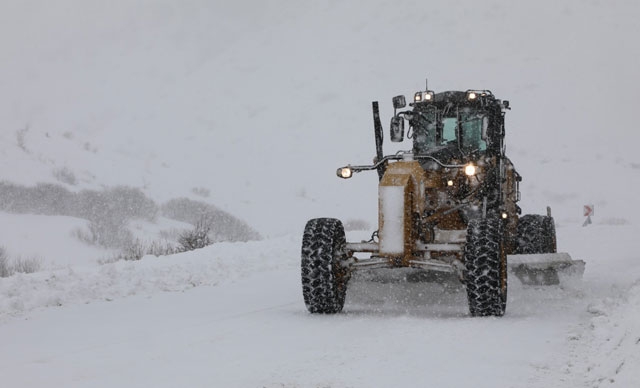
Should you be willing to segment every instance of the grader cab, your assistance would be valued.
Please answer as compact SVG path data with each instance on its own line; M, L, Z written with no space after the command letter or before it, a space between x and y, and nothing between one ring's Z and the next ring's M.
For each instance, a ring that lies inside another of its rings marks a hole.
M380 179L378 188L379 204L378 229L368 242L347 242L341 220L326 218L312 219L307 224L303 235L301 265L303 297L310 313L338 313L344 305L348 282L353 272L362 269L389 268L413 268L456 274L466 288L470 315L475 316L502 316L506 310L508 275L510 269L524 284L558 284L558 271L568 271L581 274L584 270L584 262L571 259L567 253L556 253L555 225L548 208L546 215L521 215L519 183L522 179L505 153L505 112L510 109L509 102L499 100L488 90L451 91L436 93L428 89L415 94L409 110L397 111L406 107L405 96L393 97L394 113L390 125L390 141L401 142L406 138L412 140L412 149L384 157L382 149L383 133L377 101L372 103L376 144L376 157L372 165L348 165L337 170L338 177L346 179L361 171L377 170ZM405 134L405 121L409 127Z

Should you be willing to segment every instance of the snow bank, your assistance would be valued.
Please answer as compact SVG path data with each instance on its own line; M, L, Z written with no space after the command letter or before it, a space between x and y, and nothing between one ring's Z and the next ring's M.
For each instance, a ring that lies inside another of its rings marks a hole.
M140 294L151 294L161 291L182 291L195 287L230 282L253 273L297 266L299 258L299 243L294 236L269 240L243 243L219 243L199 250L163 257L145 256L141 261L121 261L94 267L76 267L60 270L30 274L18 274L9 278L0 278L0 317L16 314L43 307L58 306L104 300L108 301L118 298Z

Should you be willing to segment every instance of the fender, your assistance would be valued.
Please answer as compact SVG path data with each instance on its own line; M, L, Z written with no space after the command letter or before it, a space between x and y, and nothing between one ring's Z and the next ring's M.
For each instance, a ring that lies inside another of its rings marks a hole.
M391 259L400 261L399 265L407 265L412 258L412 252L417 238L414 226L414 217L422 215L426 204L425 190L427 178L425 172L417 161L400 161L388 165L385 173L379 184L379 255Z

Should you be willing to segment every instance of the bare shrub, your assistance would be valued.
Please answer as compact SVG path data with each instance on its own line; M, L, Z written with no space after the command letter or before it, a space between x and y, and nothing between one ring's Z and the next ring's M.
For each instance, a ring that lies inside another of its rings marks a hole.
M0 278L2 278L10 276L13 274L12 269L10 265L8 256L4 247L0 247Z
M32 257L26 258L18 257L12 260L9 257L4 247L0 247L0 278L8 277L13 275L16 273L34 273L41 269L42 261L39 257Z
M156 256L156 257L170 255L180 252L180 250L172 244L168 242L164 241L153 241L147 246L146 250L146 254Z
M144 245L142 241L138 239L135 239L122 250L121 255L121 259L128 260L139 260L146 254L146 250Z
M53 174L56 179L60 182L71 185L76 185L77 181L75 174L69 169L66 167L61 167L63 168L58 168L53 170Z
M155 241L147 243L139 239L134 239L112 258L98 261L102 264L111 263L119 260L136 261L147 255L160 256L164 256L177 253L181 250L167 242Z
M30 257L26 258L18 257L13 260L12 265L14 272L19 273L26 273L24 274L33 273L39 271L42 265L42 260L37 257Z
M212 223L211 219L205 216L203 217L195 224L194 229L183 232L178 239L182 251L190 251L202 248L212 244L212 241L209 235Z

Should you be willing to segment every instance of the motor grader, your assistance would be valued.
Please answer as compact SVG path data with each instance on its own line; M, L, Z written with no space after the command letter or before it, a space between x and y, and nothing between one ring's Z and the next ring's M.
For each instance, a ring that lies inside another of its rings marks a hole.
M406 138L412 140L412 149L385 156L382 149L383 131L377 102L372 102L376 148L376 157L372 165L348 165L337 170L338 178L349 179L357 172L377 170L379 178L379 206L378 227L369 241L347 242L341 220L329 218L319 218L308 221L303 234L301 260L302 290L307 309L312 313L336 314L343 309L348 283L353 272L363 269L392 268L417 268L429 271L455 274L465 286L470 314L474 316L502 316L506 309L509 268L524 284L558 284L558 271L569 270L582 273L585 262L571 259L567 253L557 253L555 226L548 207L546 215L521 215L519 183L522 179L505 153L505 112L510 109L509 101L497 99L489 90L448 91L437 93L427 88L415 94L407 110L405 96L393 97L394 114L390 123L390 141L401 142ZM409 125L405 135L405 121Z

